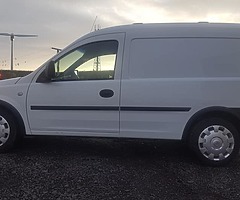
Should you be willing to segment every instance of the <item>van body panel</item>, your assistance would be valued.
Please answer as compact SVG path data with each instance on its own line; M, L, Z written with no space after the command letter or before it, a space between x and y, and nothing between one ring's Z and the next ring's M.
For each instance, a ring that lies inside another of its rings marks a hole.
M124 33L119 33L117 34L109 34L98 36L81 41L69 48L69 50L54 59L57 60L72 51L77 47L95 43L99 41L110 41L114 40L118 41L118 49L115 67L114 79L108 80L72 80L56 81L48 83L40 83L36 81L38 76L42 74L41 70L38 75L34 80L31 85L28 92L27 103L28 118L31 129L33 135L69 135L100 136L119 136L119 120L120 80L122 60L124 39ZM111 90L113 94L112 98L103 98L100 94L102 90Z
M121 89L121 107L125 106L143 108L150 106L157 109L150 111L147 109L137 109L130 111L121 111L120 116L120 134L124 137L156 138L167 139L181 139L185 126L191 117L197 112L205 108L214 106L231 107L238 107L239 103L237 92L240 88L240 40L236 36L233 38L218 32L214 37L210 33L215 29L202 29L197 37L194 28L186 31L194 35L185 34L182 38L181 30L176 32L164 29L148 34L141 32L127 34L126 41L126 45L124 58L126 58L123 67ZM161 37L163 32L167 30L172 33L165 37ZM190 108L190 111L179 111L178 108Z
M27 76L20 79L16 82L0 82L0 100L8 102L19 112L23 119L27 134L40 135L59 135L121 137L167 139L181 139L185 127L187 123L195 113L209 107L240 108L238 91L240 90L240 24L218 24L202 23L196 24L190 23L188 24L139 24L107 28L87 34L74 42L41 66L35 71ZM51 61L56 62L69 53L80 47L91 43L112 40L119 41L113 79L107 80L63 81L37 82L38 78L43 74ZM102 90L110 90L115 94L109 98L103 98L98 95Z

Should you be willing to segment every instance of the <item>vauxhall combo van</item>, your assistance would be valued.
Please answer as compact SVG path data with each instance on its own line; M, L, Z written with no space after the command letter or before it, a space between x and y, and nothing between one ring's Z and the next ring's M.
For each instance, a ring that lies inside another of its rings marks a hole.
M231 24L192 23L188 24L136 24L103 29L88 34L75 41L32 73L22 78L16 78L0 81L0 151L5 152L13 147L18 137L23 136L49 135L103 137L163 139L181 140L187 143L190 148L200 160L209 165L220 166L228 163L239 154L240 142L240 24Z

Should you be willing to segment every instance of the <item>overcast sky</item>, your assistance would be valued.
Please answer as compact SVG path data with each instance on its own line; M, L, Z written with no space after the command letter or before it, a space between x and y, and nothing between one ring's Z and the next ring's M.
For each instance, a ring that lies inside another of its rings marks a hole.
M14 69L33 70L40 66L44 62L56 53L50 47L55 47L62 48L90 31L96 16L97 16L96 24L100 24L101 28L125 24L129 24L139 22L147 23L160 22L196 22L200 21L219 22L232 22L240 23L240 0L0 0L0 33L31 34L37 34L38 38L15 38L14 45L14 56L15 60ZM0 36L0 69L10 69L10 41L8 37Z

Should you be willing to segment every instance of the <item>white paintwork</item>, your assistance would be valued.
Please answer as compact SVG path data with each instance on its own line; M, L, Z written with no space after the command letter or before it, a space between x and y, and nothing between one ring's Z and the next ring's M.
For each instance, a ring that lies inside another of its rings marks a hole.
M50 60L56 60L68 52L82 45L103 40L117 40L119 44L115 74L114 80L88 81L71 81L44 83L36 83L37 79L47 66L47 62L34 72L24 78L5 81L0 81L0 100L4 101L15 107L22 117L25 125L27 135L62 135L148 138L181 139L185 125L195 113L205 108L213 106L232 107L240 107L239 97L240 85L240 24L216 24L200 23L198 24L139 24L115 27L101 30L88 34L77 40ZM52 110L44 111L31 110L30 106L103 106L126 107L191 107L190 112L162 111L75 111ZM113 97L105 99L100 97L99 92L103 89L112 89L115 93ZM22 92L23 96L18 96L18 92Z
M136 137L149 137L153 138L158 137L168 139L181 139L184 127L191 116L197 111L206 107L214 106L239 107L239 98L236 98L236 91L240 90L240 39L200 38L162 38L156 36L152 38L135 38L129 42L129 60L128 64L124 65L126 73L126 79L122 79L121 90L121 106L131 106L144 107L148 106L159 107L192 107L190 112L125 112L121 112L120 125L121 135Z
M27 103L29 122L32 134L42 135L46 134L57 135L83 135L92 136L96 135L103 136L119 136L119 111L105 111L61 110L53 110L47 111L31 110L30 105L45 106L115 106L115 107L119 106L120 92L120 76L116 75L114 80L71 81L55 82L43 84L34 82L30 85ZM103 35L94 37L94 39L90 39L85 40L79 44L80 46L94 41L95 42L105 40L110 40L114 39L119 41L118 56L116 66L117 70L117 74L121 74L124 35L122 32L117 34ZM99 96L99 92L103 89L110 89L114 91L114 97L105 99Z

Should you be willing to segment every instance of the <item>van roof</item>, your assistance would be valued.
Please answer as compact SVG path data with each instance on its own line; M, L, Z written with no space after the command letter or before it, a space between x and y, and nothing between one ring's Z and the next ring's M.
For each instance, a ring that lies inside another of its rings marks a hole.
M236 38L240 38L240 24L228 23L216 23L200 22L198 23L159 23L145 24L139 23L135 24L118 26L114 27L106 28L90 33L86 35L81 38L82 39L98 35L116 33L124 32L129 37L137 38L142 37L213 37Z

